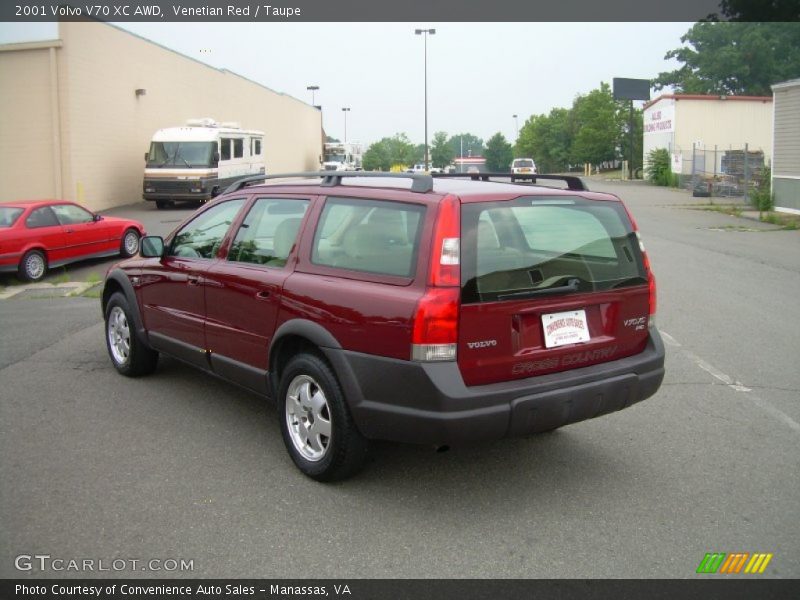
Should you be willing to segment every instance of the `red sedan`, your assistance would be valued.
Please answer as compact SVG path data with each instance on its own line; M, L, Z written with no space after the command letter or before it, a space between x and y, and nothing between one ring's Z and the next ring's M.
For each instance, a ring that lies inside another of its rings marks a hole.
M128 257L137 253L140 239L145 233L143 225L135 220L103 216L91 212L75 203L57 200L35 200L0 203L0 272L16 272L22 280L37 281L43 278L48 269L84 259L118 255Z

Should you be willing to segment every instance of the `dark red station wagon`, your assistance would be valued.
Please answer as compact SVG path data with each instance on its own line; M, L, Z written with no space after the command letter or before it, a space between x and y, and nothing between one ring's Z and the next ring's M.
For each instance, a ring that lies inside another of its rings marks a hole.
M329 172L247 178L198 211L166 238L144 237L140 255L116 265L108 274L102 298L108 350L115 368L126 376L153 372L162 352L276 400L284 440L294 463L306 474L323 482L347 477L363 466L370 438L444 446L542 432L624 408L655 394L664 376L664 348L653 322L656 308L655 281L633 220L618 197L587 191L578 177L534 176L521 185L489 181L495 175L444 175ZM563 179L568 190L530 184L540 179Z

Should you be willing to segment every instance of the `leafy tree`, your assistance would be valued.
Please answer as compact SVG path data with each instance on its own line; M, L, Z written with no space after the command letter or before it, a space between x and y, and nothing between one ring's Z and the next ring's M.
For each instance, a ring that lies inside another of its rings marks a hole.
M434 167L443 168L451 163L455 155L451 145L449 144L446 132L441 131L434 134L430 149L431 162Z
M398 164L409 165L414 163L416 151L415 147L404 133L397 133L392 138L386 137L371 145L364 154L363 159L363 166L365 170L376 170L389 171L392 166Z
M732 21L757 22L776 21L787 22L800 20L800 3L796 0L761 0L757 2L750 0L722 0L720 6L724 14ZM711 17L716 19L716 14Z
M555 108L547 115L534 115L527 120L520 131L516 146L516 155L522 157L530 157L535 160L538 170L543 173L563 171L568 168L572 136L569 126L569 109Z
M489 139L485 147L484 156L486 160L486 167L489 172L504 172L508 170L513 157L513 153L512 146L499 131L493 137Z
M340 143L340 140L331 136L327 135L326 136L325 142L328 143Z
M571 162L597 164L617 158L617 146L620 135L621 125L617 105L613 98L610 87L607 82L602 82L600 88L593 90L585 96L579 96L575 99L570 115L571 127L574 135L571 147Z
M482 139L470 133L464 133L451 136L449 141L454 157L460 157L463 149L463 157L476 156L482 156L484 151L484 143Z
M653 82L657 90L671 85L679 92L686 93L724 95L772 95L770 85L778 82L800 77L800 22L725 22L706 21L697 23L681 38L681 42L688 45L667 52L665 59L675 58L684 65L670 72L662 72Z

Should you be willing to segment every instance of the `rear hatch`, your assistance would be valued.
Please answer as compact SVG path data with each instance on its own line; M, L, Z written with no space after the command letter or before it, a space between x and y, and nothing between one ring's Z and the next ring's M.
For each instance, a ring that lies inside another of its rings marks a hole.
M461 217L461 305L459 318L458 363L466 385L478 385L542 375L614 360L641 352L646 347L653 286L637 233L621 201L593 200L577 196L527 196L508 201L463 203Z

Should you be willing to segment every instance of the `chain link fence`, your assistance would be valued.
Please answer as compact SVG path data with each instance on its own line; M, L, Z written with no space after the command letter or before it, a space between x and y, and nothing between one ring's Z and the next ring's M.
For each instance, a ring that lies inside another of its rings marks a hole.
M759 148L752 148L746 143L743 148L726 148L703 146L694 146L687 151L683 151L679 148L671 150L673 173L679 173L681 186L690 191L697 197L717 197L748 200L751 192L759 186L765 167L769 166L766 161L764 151Z

